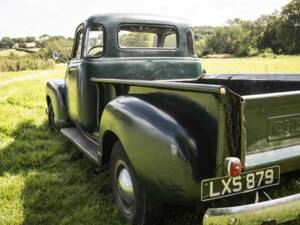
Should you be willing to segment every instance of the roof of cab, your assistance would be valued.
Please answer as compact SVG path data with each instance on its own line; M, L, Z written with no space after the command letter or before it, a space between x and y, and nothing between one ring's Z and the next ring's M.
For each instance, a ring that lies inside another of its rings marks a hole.
M190 25L188 21L174 17L163 16L159 15L145 14L140 14L118 13L110 13L108 14L100 14L94 15L88 18L85 22L85 23L89 24L94 23L98 23L106 25L108 25L112 23L116 24L125 23L141 23L156 24L171 25L185 27L190 27Z

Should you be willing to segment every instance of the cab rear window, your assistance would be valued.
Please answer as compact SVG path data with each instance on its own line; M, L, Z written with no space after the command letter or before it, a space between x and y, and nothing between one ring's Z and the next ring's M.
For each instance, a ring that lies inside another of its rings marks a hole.
M166 49L176 49L178 45L178 37L176 28L171 26L144 25L133 24L127 25L122 25L119 27L118 38L118 43L120 48L132 48L153 49L157 48Z

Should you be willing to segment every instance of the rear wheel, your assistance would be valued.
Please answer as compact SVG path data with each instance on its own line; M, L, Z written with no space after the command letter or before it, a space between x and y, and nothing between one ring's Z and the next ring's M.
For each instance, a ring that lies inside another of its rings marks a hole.
M110 176L114 199L115 203L118 208L120 212L122 217L128 221L132 225L152 225L156 224L160 221L162 213L162 204L152 200L148 198L142 186L137 181L135 173L131 164L120 142L118 140L113 146L111 157L110 168Z
M48 124L52 131L53 130L54 132L58 132L59 130L58 126L55 123L55 116L52 104L53 103L49 102L48 107Z

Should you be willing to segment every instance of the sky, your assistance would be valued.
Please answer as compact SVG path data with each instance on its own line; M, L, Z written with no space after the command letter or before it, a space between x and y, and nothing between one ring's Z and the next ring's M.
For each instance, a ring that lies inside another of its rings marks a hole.
M76 26L85 19L94 14L118 12L133 13L161 14L162 15L173 16L189 20L193 26L202 25L224 25L227 20L237 18L253 20L264 14L269 14L277 10L289 2L289 0L146 0L66 0L1 0L0 7L0 38L5 36L16 37L35 36L37 37L43 34L58 35L62 35L72 37Z

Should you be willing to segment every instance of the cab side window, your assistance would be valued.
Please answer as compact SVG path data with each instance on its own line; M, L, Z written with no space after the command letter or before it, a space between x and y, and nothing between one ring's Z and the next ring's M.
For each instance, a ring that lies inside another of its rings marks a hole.
M84 31L80 31L77 36L76 39L76 44L74 53L73 58L74 59L81 59L82 44L83 32Z
M187 43L189 52L192 57L198 57L196 51L195 45L194 36L192 29L189 29L187 32Z
M104 50L104 35L103 28L99 25L93 25L88 27L86 35L85 53L85 57L99 57L103 54Z

